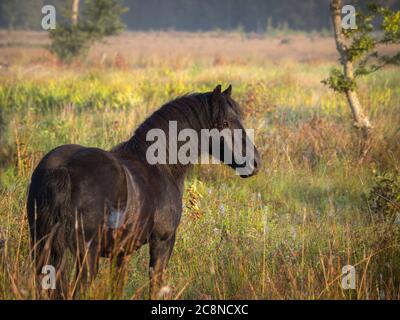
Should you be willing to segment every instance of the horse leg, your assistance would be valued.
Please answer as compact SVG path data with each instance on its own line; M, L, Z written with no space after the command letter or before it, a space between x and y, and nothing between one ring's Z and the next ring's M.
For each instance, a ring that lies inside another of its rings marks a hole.
M175 240L175 232L171 237L165 240L162 240L156 237L151 237L149 245L150 245L150 266L149 270L150 282L150 292L149 290L150 299L156 299L163 282L163 275L164 271L167 266L170 257L174 246Z

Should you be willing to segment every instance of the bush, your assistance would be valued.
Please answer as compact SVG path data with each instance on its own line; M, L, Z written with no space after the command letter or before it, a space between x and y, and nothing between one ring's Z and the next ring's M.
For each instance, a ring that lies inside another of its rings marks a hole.
M4 109L0 108L0 168L2 165L2 161L5 157L4 139L5 127L5 122L3 116L3 110Z
M55 54L63 61L69 63L75 58L86 54L92 42L90 38L86 32L81 31L79 27L69 26L64 26L54 30L54 31L50 33L50 38L52 43L50 47L50 51Z
M120 5L118 0L86 0L83 13L76 25L65 23L50 31L50 38L51 40L50 51L55 54L63 61L69 63L75 58L86 54L93 43L101 40L105 37L118 34L124 28L119 16L127 10Z
M375 177L375 185L371 190L368 199L368 203L370 208L373 213L386 220L393 221L397 221L400 217L400 176L397 174L390 174L388 173L381 176Z

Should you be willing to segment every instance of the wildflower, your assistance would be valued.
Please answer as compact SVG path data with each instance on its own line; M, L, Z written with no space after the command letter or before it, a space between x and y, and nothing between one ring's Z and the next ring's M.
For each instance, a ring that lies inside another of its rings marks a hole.
M197 189L195 184L192 184L188 189L188 193L189 197L188 201L189 203L188 205L189 213L191 217L196 219L200 218L203 214L201 210L200 209L200 199L204 197L203 196Z
M216 235L220 235L221 234L221 230L217 228L214 228L213 231Z
M225 208L223 204L220 204L219 207L219 211L221 215L225 215Z
M163 286L159 291L157 295L158 297L158 299L162 299L168 297L172 292L172 291L171 287L167 286Z
M291 236L293 240L295 240L297 236L297 234L296 230L292 225L291 230Z
M400 213L397 213L396 216L394 223L396 224L400 224Z

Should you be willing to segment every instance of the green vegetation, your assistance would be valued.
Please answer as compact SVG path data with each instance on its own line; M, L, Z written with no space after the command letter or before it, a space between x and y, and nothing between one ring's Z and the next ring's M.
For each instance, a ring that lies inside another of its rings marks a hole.
M381 196L378 203L374 198L388 188L376 182L374 176L386 174L398 175L400 152L400 76L397 70L388 68L361 80L359 87L360 98L375 124L376 135L367 149L349 124L345 98L337 95L319 82L333 64L289 62L272 63L247 60L243 62L200 59L192 59L183 63L174 56L142 59L130 69L86 66L66 68L44 65L26 75L17 66L5 75L0 75L0 104L5 124L0 186L0 239L6 239L5 247L0 251L0 299L33 298L33 276L29 254L29 242L25 210L26 192L32 170L43 155L56 146L67 143L76 143L108 149L130 136L136 126L163 103L186 92L211 90L218 83L233 84L233 95L244 108L246 127L255 129L257 145L265 163L259 175L249 179L241 179L225 166L195 167L187 180L184 212L168 274L167 284L171 289L171 298L260 299L400 299L400 270L399 225L397 219L382 219L375 213L388 208L395 214L399 207L389 206ZM82 296L88 298L141 298L146 296L148 256L147 245L132 256L123 295L113 294L108 261L103 261L101 273L91 289ZM340 287L342 267L348 264L354 265L357 273L356 290L344 290ZM389 201L399 201L398 194Z
M397 50L392 54L381 53L382 46L386 46L395 45L400 43L400 10L395 10L375 4L368 5L368 12L364 13L358 8L355 14L355 25L345 30L342 25L341 8L344 6L342 0L331 0L331 10L336 44L342 66L342 70L335 68L332 69L328 78L321 82L337 92L345 94L347 98L349 106L353 114L354 123L356 127L363 129L364 136L368 137L368 132L371 127L370 121L364 111L357 94L357 82L359 78L373 73L390 64L395 65L400 65L400 52ZM375 22L375 24L379 21L378 28L373 27Z
M58 56L63 62L70 62L75 58L87 54L90 47L95 42L101 41L105 37L115 35L122 31L123 27L120 16L127 9L120 5L119 1L111 0L86 0L83 11L78 20L78 13L76 13L76 20L71 22L59 23L56 29L50 31L50 38L52 42L50 47L50 51ZM72 15L70 10L66 10L68 16Z
M337 69L333 69L329 78L322 82L326 84L334 90L340 92L344 92L348 89L354 90L356 87L356 79L362 76L368 75L381 69L388 64L400 64L400 51L392 55L379 53L378 48L381 45L388 45L400 43L400 11L394 11L384 7L373 4L368 6L368 13L364 14L358 10L356 16L357 28L343 30L344 36L351 42L347 49L346 59L355 64L354 79L350 79L346 78L343 72ZM381 23L375 30L373 23L380 19Z

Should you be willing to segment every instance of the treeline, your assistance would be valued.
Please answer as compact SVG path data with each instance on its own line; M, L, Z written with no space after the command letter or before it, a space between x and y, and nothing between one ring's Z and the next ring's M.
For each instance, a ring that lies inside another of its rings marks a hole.
M227 30L241 30L249 32L264 32L276 29L286 29L310 31L330 28L329 7L329 0L120 0L130 10L124 14L123 20L128 29L135 30L183 30L192 31ZM39 29L41 22L41 7L45 4L52 4L56 6L59 17L65 7L70 4L72 0L0 0L0 28L17 29ZM400 1L396 0L374 1L396 8L400 8ZM366 1L358 1L359 5L365 5ZM81 1L84 6L84 0Z
M168 1L158 0L142 1L138 0L128 1L124 3L132 3L132 9L127 15L126 24L133 29L166 29L171 28L179 30L211 30L220 29L224 30L241 29L246 31L265 32L268 28L319 29L328 26L328 0L309 0L305 1L291 0L202 0L172 0ZM308 19L311 13L314 19Z

